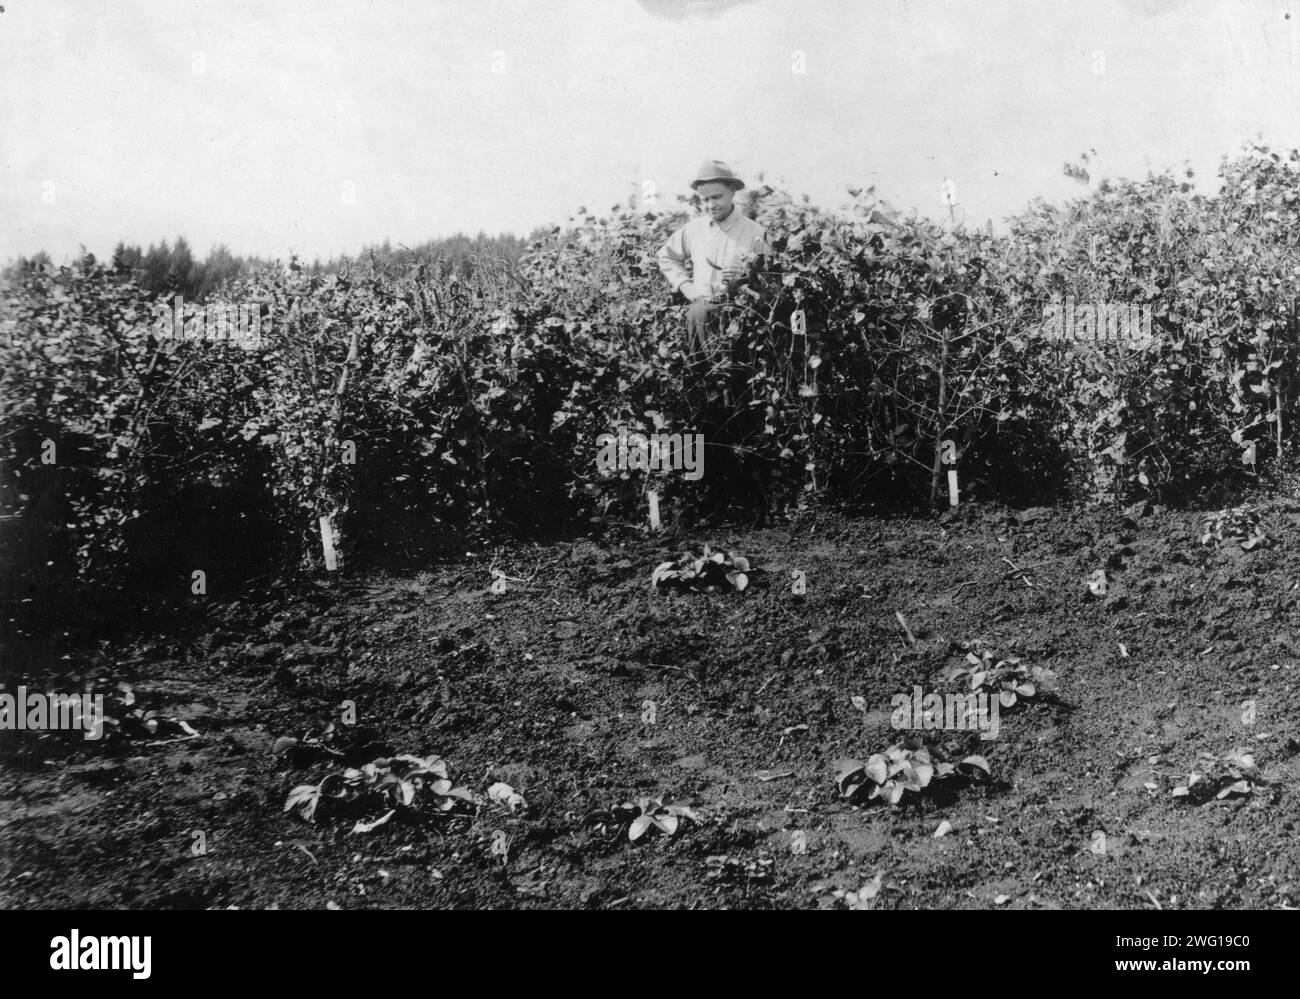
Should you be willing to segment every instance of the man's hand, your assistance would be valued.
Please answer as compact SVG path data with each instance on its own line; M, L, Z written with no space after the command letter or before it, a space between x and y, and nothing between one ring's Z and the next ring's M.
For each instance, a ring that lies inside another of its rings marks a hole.
M747 255L722 270L723 285L728 296L734 294L738 286L748 278L756 258L751 255Z
M716 296L710 293L706 288L697 286L694 282L689 281L682 284L679 290L688 301L693 302L711 302L716 300Z
M757 260L757 254L747 253L741 256L734 262L727 267L723 269L723 278L728 285L732 285L747 277Z

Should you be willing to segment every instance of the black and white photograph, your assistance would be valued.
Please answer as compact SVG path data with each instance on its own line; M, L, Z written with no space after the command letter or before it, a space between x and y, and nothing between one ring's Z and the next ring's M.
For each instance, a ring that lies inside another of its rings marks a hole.
M997 922L1044 934L1081 911L1105 931L1079 952L1116 981L1167 971L1231 984L1264 967L1239 914L1300 909L1300 1L1264 0L5 0L0 8L0 909L27 914L250 910L854 910L981 913L952 931L1017 967L1021 946ZM149 978L149 943L66 919L30 961L43 968ZM895 914L873 925L910 936Z

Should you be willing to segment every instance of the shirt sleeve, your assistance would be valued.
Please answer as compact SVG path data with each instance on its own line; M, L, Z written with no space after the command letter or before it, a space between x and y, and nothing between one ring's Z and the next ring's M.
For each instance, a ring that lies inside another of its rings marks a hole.
M657 254L657 261L661 271L675 292L692 279L684 266L689 258L685 242L685 227L683 226L671 235L660 248Z

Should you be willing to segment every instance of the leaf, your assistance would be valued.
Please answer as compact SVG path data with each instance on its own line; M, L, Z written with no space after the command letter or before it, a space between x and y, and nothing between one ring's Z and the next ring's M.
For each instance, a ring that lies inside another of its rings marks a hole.
M931 838L941 838L952 832L952 826L950 822L944 819L935 830Z
M883 881L883 872L878 872L870 882L864 884L859 890L857 894L860 900L867 900L874 899L879 893L882 887Z
M666 806L669 814L678 817L687 818L694 822L699 822L700 818L693 808L688 806L675 805Z
M312 821L320 799L321 787L314 785L300 785L291 791L284 808L285 813L296 809L298 813L304 820Z
M841 783L847 778L863 770L864 764L859 760L851 758L842 758L836 760L834 764L836 775L836 782Z
M866 699L860 695L853 695L851 698L851 703L855 709L861 712L865 712L867 709Z
M927 786L930 782L934 773L934 769L931 764L924 762L913 764L912 770L913 782L917 786L912 789L919 790Z
M393 758L394 761L411 763L415 769L412 773L431 773L446 779L448 775L447 765L441 757L434 755L424 758L409 754L402 754Z
M733 553L729 556L732 564L735 569L741 572L749 572L751 568L749 560L743 556L737 555Z
M1019 695L1025 697L1031 697L1035 695L1036 689L1032 683L1026 682L1020 684L1015 687L1015 692Z
M1104 831L1098 830L1092 833L1089 849L1093 854L1104 855L1107 851L1107 840Z
M1002 707L1009 708L1015 705L1017 701L1017 694L1012 690L1004 689L999 692L999 699Z
M961 766L966 766L973 767L982 771L987 775L991 772L990 767L986 759L980 755L972 755L965 758L961 761Z
M382 816L370 822L358 820L351 831L352 834L367 833L387 823L397 811L392 809Z
M673 835L677 831L678 825L678 818L672 815L658 815L652 817L655 824L669 836Z
M651 826L655 822L652 815L644 814L637 817L631 824L629 831L629 840L635 841L641 837Z
M1222 789L1216 795L1216 799L1222 799L1230 795L1237 794L1247 794L1251 793L1252 789L1250 782L1245 780L1239 780L1229 786Z
M410 805L414 802L415 794L415 785L409 780L398 781L398 795L400 803L404 805Z
M652 587L658 586L663 581L667 579L674 578L679 574L675 571L676 562L668 561L660 564L652 573L651 582Z

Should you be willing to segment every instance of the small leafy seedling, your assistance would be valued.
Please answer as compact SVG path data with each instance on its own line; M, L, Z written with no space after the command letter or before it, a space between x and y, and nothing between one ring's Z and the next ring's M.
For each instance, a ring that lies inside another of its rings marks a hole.
M185 721L146 707L138 701L131 685L121 680L105 698L103 722L105 733L111 738L129 738L144 739L168 736L182 738L198 736L198 732Z
M1253 755L1245 749L1237 748L1221 756L1206 752L1197 754L1203 765L1189 773L1186 783L1176 786L1172 792L1173 796L1201 803L1211 799L1219 800L1232 796L1251 794L1257 786L1267 786L1269 782L1259 774Z
M408 753L390 758L378 759L360 768L346 768L340 773L329 774L318 784L299 785L290 792L284 807L285 812L295 811L304 821L315 822L322 804L329 818L336 814L359 816L351 832L367 833L396 817L416 821L455 812L473 812L479 802L468 788L453 786L445 761L436 755L423 758Z
M616 821L628 824L628 838L634 842L652 830L658 830L669 836L675 835L679 830L682 818L697 823L701 818L691 807L677 804L665 803L660 799L644 797L617 805L612 811Z
M1001 707L1010 708L1023 699L1028 699L1054 690L1056 675L1052 670L1038 666L1030 667L1017 658L998 659L990 650L968 651L965 663L952 669L946 677L949 682L967 681L972 692L982 691L992 696L998 696Z
M919 795L936 782L952 778L970 779L989 774L990 768L984 757L976 755L968 756L956 764L931 756L938 751L922 746L914 750L896 744L882 753L873 754L865 762L851 757L836 761L836 779L842 796L854 804L879 799L896 806L908 791Z
M302 731L296 736L285 735L276 739L272 748L274 754L284 757L293 769L308 767L319 762L336 761L343 764L356 764L389 756L393 750L379 741L377 732L365 726L336 726L332 721L323 725Z
M873 908L872 901L878 896L883 884L883 873L877 873L871 881L864 883L856 892L837 888L830 893L831 898L845 908L852 910L868 910Z
M703 554L698 556L688 552L680 560L663 562L652 573L651 584L654 589L672 588L711 592L744 591L748 585L751 568L748 559L740 555L713 551L706 545L703 550Z
M1226 542L1239 544L1243 550L1250 551L1260 547L1266 547L1272 543L1262 524L1260 512L1249 505L1244 505L1215 512L1202 518L1200 540L1201 545L1221 544Z

